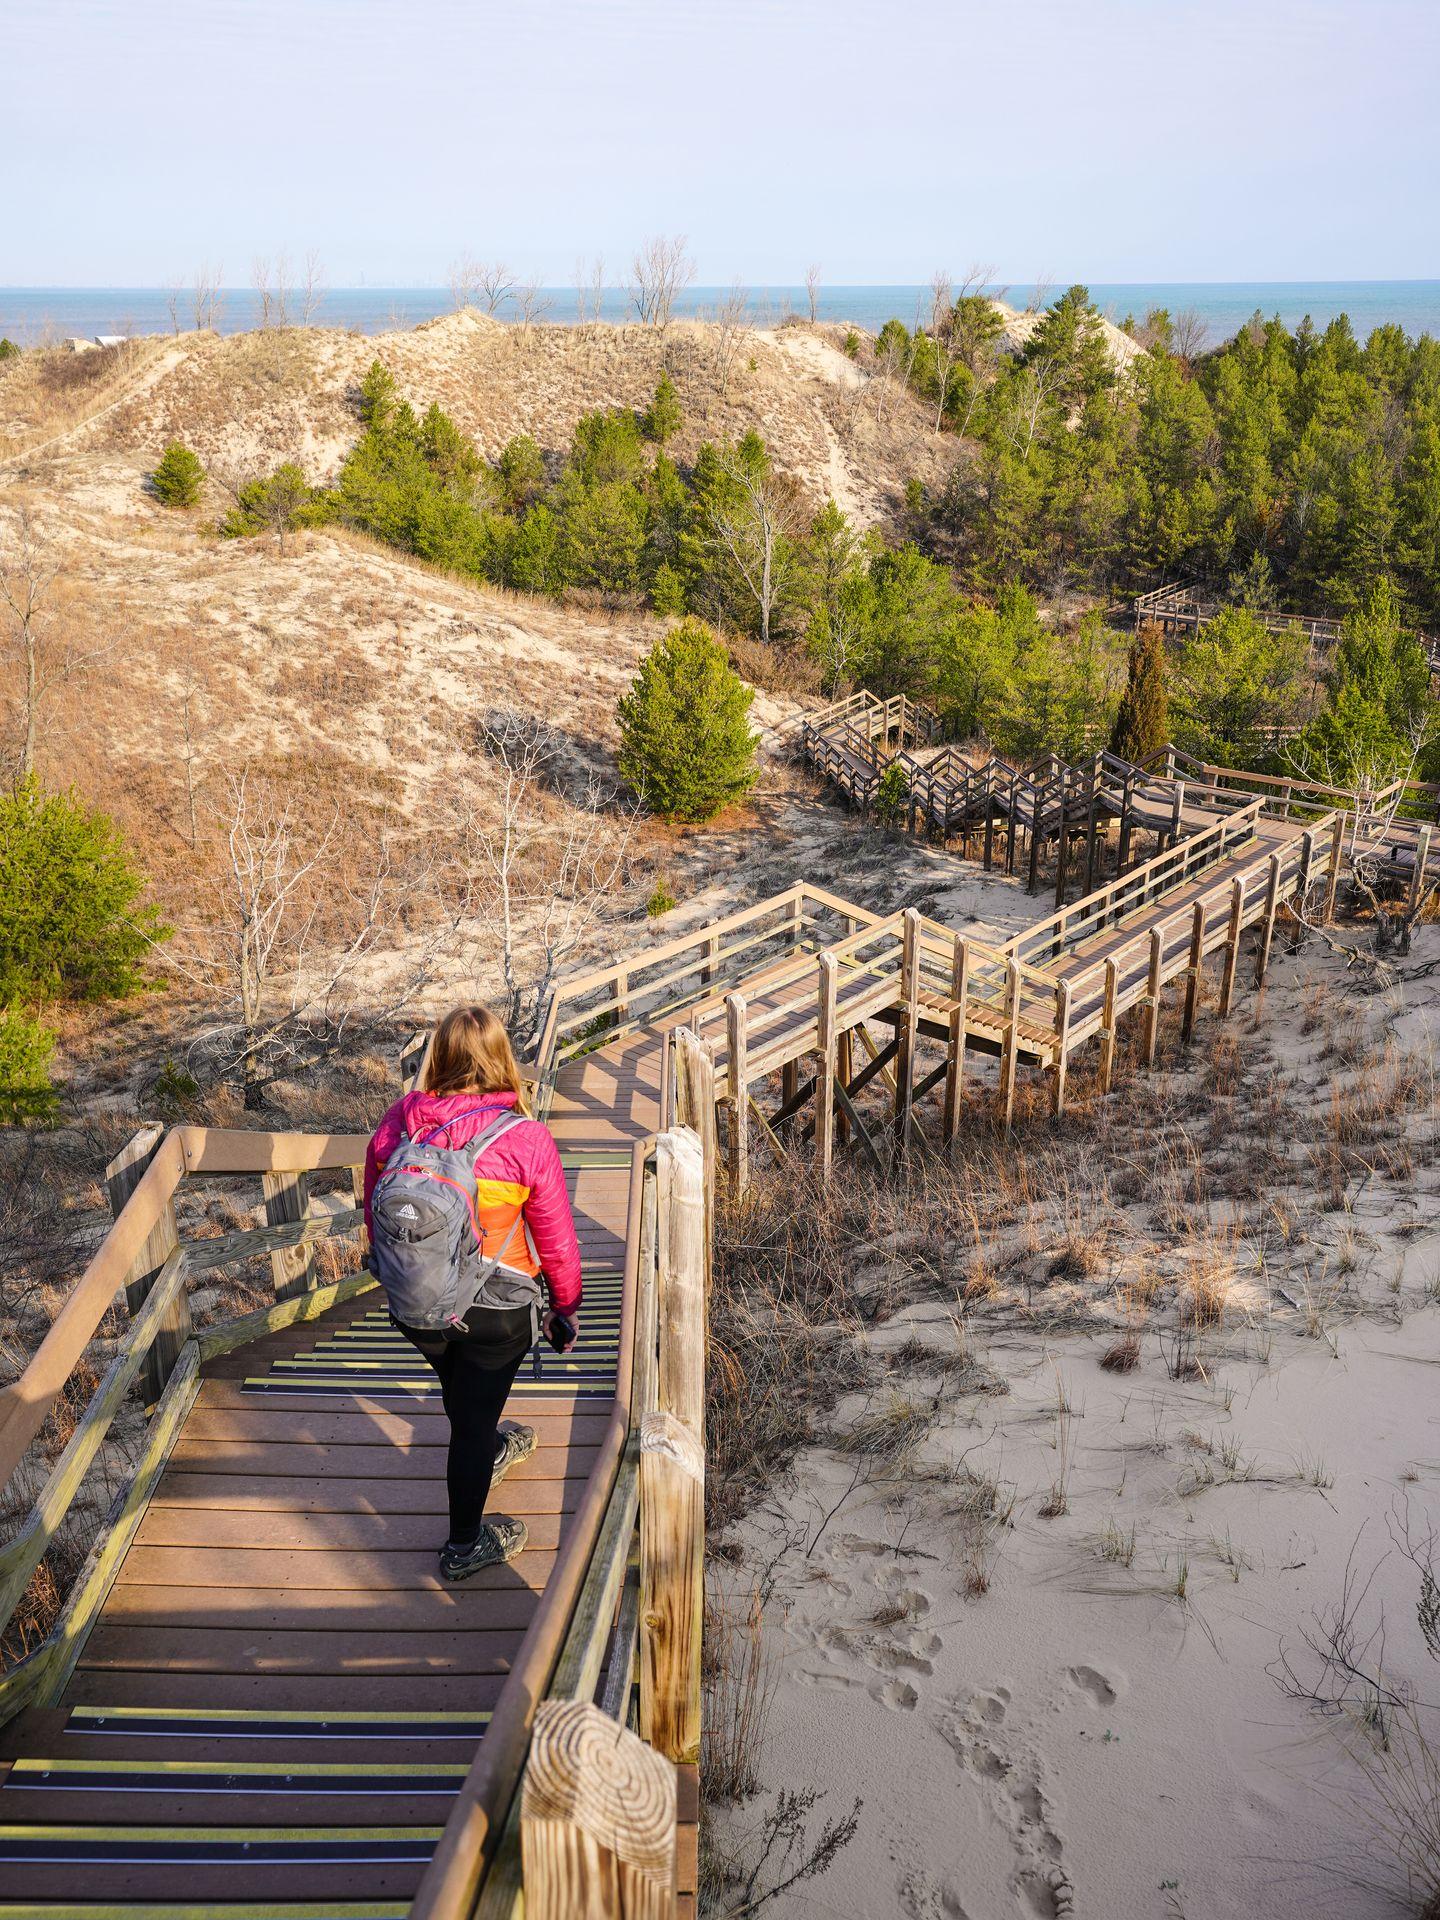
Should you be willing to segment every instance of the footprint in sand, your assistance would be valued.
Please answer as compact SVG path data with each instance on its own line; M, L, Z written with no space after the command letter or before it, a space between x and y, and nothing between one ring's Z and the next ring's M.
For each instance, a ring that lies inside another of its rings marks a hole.
M912 1712L918 1702L919 1697L914 1687L903 1681L893 1680L882 1685L870 1688L870 1697L893 1711L902 1712Z
M1116 1703L1118 1695L1116 1686L1096 1669L1083 1665L1070 1668L1065 1676L1072 1687L1086 1696L1095 1706L1110 1706Z
M822 1691L839 1691L863 1685L863 1681L855 1676L833 1672L796 1669L795 1677L799 1683Z
M982 1788L995 1816L1009 1831L1017 1860L1013 1887L1036 1920L1069 1920L1074 1911L1073 1890L1061 1863L1063 1839L1053 1826L1042 1761L1037 1750L1008 1750L1002 1731L1010 1700L1008 1690L999 1687L955 1702L958 1711L939 1720L939 1730L956 1755L963 1769Z

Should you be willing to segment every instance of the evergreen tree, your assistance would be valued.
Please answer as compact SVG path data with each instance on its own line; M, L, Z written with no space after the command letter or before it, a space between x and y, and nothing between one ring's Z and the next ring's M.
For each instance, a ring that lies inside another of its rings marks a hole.
M56 1102L49 1074L49 1064L55 1036L38 1021L17 1007L0 1007L0 1124L32 1125L52 1118Z
M650 405L643 419L643 429L647 437L662 448L683 426L683 413L679 397L668 371L662 370Z
M171 442L150 477L152 488L163 504L172 508L190 508L199 500L205 477L205 471L197 456L180 442Z
M143 963L154 943L169 936L153 909L139 904L146 881L134 865L112 820L90 809L73 793L44 794L33 777L0 798L0 1007L59 999L92 1000L130 995L144 983Z
M1110 738L1110 751L1121 758L1138 764L1169 743L1168 705L1163 640L1158 628L1152 625L1139 628L1129 651L1128 679Z
M391 429L399 402L398 390L394 378L377 358L371 364L362 381L359 393L359 408L360 416L365 425L380 433Z
M682 620L644 659L634 684L618 705L621 739L619 762L621 774L652 810L667 818L687 822L705 821L747 792L754 783L756 738L747 724L753 692L740 681L714 631L696 618Z

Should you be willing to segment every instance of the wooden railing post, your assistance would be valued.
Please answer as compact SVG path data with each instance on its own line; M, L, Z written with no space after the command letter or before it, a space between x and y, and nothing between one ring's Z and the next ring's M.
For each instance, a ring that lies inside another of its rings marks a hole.
M1056 1054L1052 1092L1052 1111L1058 1118L1064 1111L1068 1066L1069 1033L1071 1018L1072 984L1066 979L1056 988Z
M838 1054L837 1014L838 966L833 954L823 952L818 959L819 977L814 1111L816 1158L822 1179L828 1179L832 1167L835 1132L835 1084Z
M964 1062L966 1042L966 1016L969 988L969 947L964 937L956 934L952 965L951 993L952 1005L950 1020L942 1126L942 1137L947 1145L957 1134L963 1092Z
M658 1203L657 1240L659 1350L656 1408L644 1415L641 1432L641 1618L639 1652L641 1733L659 1753L676 1762L696 1762L700 1744L700 1669L704 1574L705 1215L700 1141L686 1129L672 1129L656 1142Z
M1112 1084L1116 1042L1117 1003L1119 970L1117 961L1109 957L1104 964L1104 996L1100 1034L1101 1046L1100 1080L1102 1094L1108 1094Z
M145 1407L154 1407L164 1389L180 1353L191 1334L191 1319L188 1295L182 1284L155 1335L142 1371ZM163 1265L179 1244L174 1204L171 1197L161 1209L139 1254L132 1264L125 1281L127 1306L132 1323L140 1311ZM116 1219L158 1151L165 1134L164 1126L156 1123L141 1128L106 1168L106 1186L112 1217Z
M547 1700L537 1710L522 1791L521 1840L526 1920L671 1920L674 1910L677 1784L675 1768L635 1735L588 1702Z
M698 1038L688 1027L673 1029L672 1042L676 1073L677 1110L673 1117L674 1124L691 1128L700 1137L706 1207L705 1236L708 1283L709 1262L713 1245L715 1184L719 1155L714 1063Z
M308 1176L302 1171L265 1171L261 1175L266 1225L273 1226L303 1222L309 1209ZM316 1285L314 1245L303 1242L295 1246L276 1249L270 1255L275 1297L279 1301L311 1289Z
M1012 1126L1015 1100L1021 995L1021 971L1019 963L1012 959L1007 962L1005 1016L1000 1065L1000 1099L1002 1127L1007 1134Z
M1156 1058L1160 1012L1161 977L1163 956L1163 929L1159 927L1151 930L1143 1053L1144 1065L1152 1068Z
M897 1145L902 1152L908 1148L913 1115L914 1092L920 996L920 958L921 916L914 908L905 910L903 921L900 1022L898 1029L899 1047L896 1064L895 1129Z
M1420 827L1417 836L1414 867L1407 904L1407 912L1412 916L1417 913L1423 899L1432 833L1431 826L1427 824Z
M1255 983L1257 990L1263 987L1268 970L1278 907L1280 860L1278 855L1271 855L1269 861L1265 904L1259 950L1257 956Z
M1232 1002L1242 928L1245 887L1244 879L1238 877L1232 881L1230 910L1222 972L1218 1011L1222 1019L1228 1017Z
M748 1181L748 1098L747 1003L743 995L726 996L727 1042L728 1171L733 1194L742 1193Z
M1206 909L1203 899L1196 901L1193 911L1191 942L1189 950L1182 1020L1182 1042L1188 1044L1192 1038L1202 974L1206 917Z

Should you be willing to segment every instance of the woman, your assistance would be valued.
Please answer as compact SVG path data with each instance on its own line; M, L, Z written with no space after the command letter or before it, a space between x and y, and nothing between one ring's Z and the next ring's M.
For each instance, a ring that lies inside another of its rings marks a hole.
M377 1179L401 1141L427 1138L444 1148L461 1149L508 1112L527 1116L485 1146L476 1165L476 1217L483 1255L543 1279L550 1304L542 1322L545 1336L562 1352L574 1345L582 1290L578 1243L559 1153L547 1128L530 1116L505 1026L488 1008L473 1005L452 1010L434 1030L416 1088L388 1109L366 1152L364 1196L367 1227L373 1228L371 1205ZM501 1436L499 1418L518 1370L531 1345L532 1323L528 1309L512 1314L474 1314L447 1334L408 1327L392 1315L392 1321L412 1342L438 1374L451 1433L448 1458L449 1536L439 1556L444 1579L461 1581L484 1567L515 1559L527 1541L525 1522L500 1515L487 1520L483 1509L493 1483L538 1444L534 1429L510 1423Z

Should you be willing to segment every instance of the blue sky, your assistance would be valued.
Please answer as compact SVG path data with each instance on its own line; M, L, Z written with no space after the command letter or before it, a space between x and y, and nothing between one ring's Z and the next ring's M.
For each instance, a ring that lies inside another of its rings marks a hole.
M911 282L981 261L1015 285L1042 275L1088 281L1440 277L1440 2L1429 0L958 0L867 0L257 0L0 0L8 85L0 133L0 285L157 285L210 260L243 285L255 254L318 249L330 285L436 285L460 252L503 259L546 284L570 284L577 256L603 253L617 279L645 234L685 233L702 282L795 283L815 260L830 283Z

